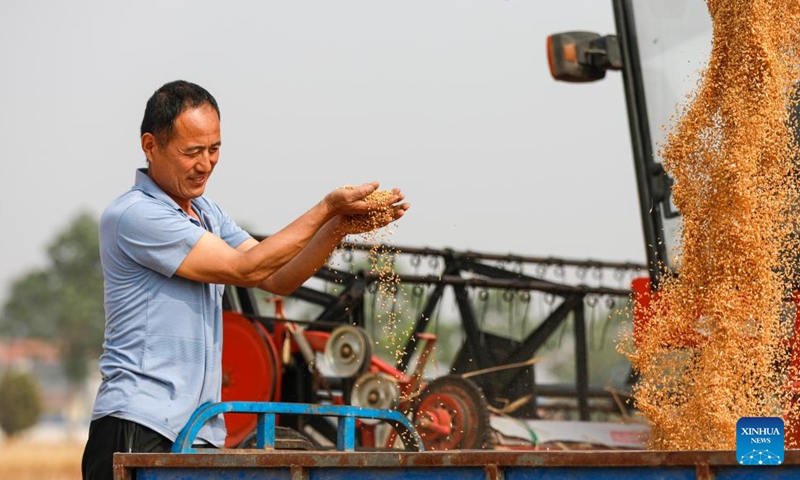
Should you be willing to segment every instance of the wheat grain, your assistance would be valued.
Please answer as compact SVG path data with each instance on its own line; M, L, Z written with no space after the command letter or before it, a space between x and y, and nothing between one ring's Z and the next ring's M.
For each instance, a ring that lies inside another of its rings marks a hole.
M784 320L792 314L788 303L798 250L791 231L796 223L792 206L798 197L794 177L797 152L790 113L798 75L797 36L800 19L800 2L793 0L707 0L713 26L712 54L702 79L667 138L661 153L665 169L674 179L673 198L683 216L677 276L665 271L659 278L659 293L648 309L650 320L634 344L630 339L619 345L641 378L633 390L636 407L651 423L650 448L675 450L735 449L735 425L738 418L752 416L783 416L792 405L785 383L790 370L785 342L790 333Z

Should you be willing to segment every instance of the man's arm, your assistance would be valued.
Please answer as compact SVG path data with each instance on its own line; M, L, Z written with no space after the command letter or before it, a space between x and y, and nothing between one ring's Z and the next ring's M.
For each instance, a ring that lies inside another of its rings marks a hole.
M196 281L244 286L258 286L276 294L287 294L292 292L324 264L330 254L347 232L339 232L342 215L366 214L371 207L363 199L378 188L378 182L372 182L353 189L338 189L326 195L325 199L283 229L260 242L248 240L235 249L227 245L221 238L207 232L197 242L176 271L179 276ZM408 208L408 204L398 204L405 198L399 190L395 190L387 205L395 205L392 221L399 219Z
M289 295L299 287L321 267L325 264L333 251L344 238L344 233L338 228L340 217L336 217L322 227L305 248L284 265L257 285L259 288L278 295ZM240 245L236 250L245 251L258 245L257 241L251 238Z

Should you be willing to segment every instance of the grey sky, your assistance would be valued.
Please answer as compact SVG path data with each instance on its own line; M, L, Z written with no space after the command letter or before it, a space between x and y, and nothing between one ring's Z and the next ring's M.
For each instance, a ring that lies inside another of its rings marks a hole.
M44 265L46 244L83 209L98 215L105 205L132 185L135 169L144 164L137 133L146 99L162 83L179 78L202 84L216 97L222 110L222 157L206 192L244 226L260 234L275 232L339 185L379 180L383 188L402 187L413 207L394 231L392 242L398 245L644 262L644 251L621 79L617 71L595 84L560 84L549 77L545 48L547 34L575 29L614 34L611 0L488 0L140 1L136 2L1 0L0 11L0 142L6 157L0 193L4 231L0 241L0 300L5 298L10 280L27 270Z

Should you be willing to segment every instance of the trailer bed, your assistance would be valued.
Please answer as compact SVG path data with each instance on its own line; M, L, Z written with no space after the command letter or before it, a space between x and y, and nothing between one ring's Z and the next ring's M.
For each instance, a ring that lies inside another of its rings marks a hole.
M226 450L216 453L167 453L161 454L119 453L114 456L115 480L131 480L135 471L137 480L220 479L254 480L258 479L313 480L411 479L506 480L606 479L610 480L687 479L742 479L792 480L800 478L800 450L786 450L784 464L776 466L744 466L737 463L735 451L504 451L466 450L443 452L352 452Z

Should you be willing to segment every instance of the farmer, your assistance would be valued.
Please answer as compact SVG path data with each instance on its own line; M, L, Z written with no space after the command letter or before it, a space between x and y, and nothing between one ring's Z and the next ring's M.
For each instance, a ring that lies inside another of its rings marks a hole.
M200 86L184 81L173 81L159 88L147 102L141 129L141 144L148 166L137 171L133 187L109 204L100 219L100 250L105 282L106 323L104 349L99 361L102 378L95 401L82 463L83 478L111 480L113 452L166 452L195 409L206 402L221 401L222 295L224 285L255 287L280 295L289 295L318 270L347 233L345 216L366 214L377 205L364 200L380 186L375 181L352 189L336 188L289 225L259 243L241 228L215 203L202 195L221 154L220 110L213 96ZM205 425L198 435L199 442L221 447L226 435L224 421L220 416ZM383 222L397 221L409 207L398 188L382 206L393 212Z

